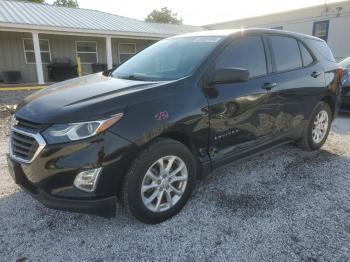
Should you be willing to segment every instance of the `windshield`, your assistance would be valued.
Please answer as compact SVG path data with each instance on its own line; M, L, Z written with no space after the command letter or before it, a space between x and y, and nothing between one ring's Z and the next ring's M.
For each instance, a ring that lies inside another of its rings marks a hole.
M118 67L112 74L113 77L125 79L142 80L156 81L167 80L174 80L182 78L191 74L218 44L222 38L217 36L200 36L194 37L171 38L160 41L139 53Z
M343 60L339 63L342 68L350 68L350 57L347 58Z

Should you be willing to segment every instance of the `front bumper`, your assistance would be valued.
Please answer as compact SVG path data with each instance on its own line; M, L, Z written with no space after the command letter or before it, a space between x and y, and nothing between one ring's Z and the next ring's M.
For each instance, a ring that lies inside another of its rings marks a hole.
M7 158L9 171L11 176L17 184L46 207L61 210L78 212L99 215L105 217L111 217L115 216L116 206L116 195L124 173L133 154L137 152L136 146L114 134L107 132L105 134L85 140L67 144L46 146L34 160L30 163L22 163L12 157L8 153ZM102 171L95 191L90 193L82 191L74 187L73 182L77 174L83 170L94 168L102 166Z

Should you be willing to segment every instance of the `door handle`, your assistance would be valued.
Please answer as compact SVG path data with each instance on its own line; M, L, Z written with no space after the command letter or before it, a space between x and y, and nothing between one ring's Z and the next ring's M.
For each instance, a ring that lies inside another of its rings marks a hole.
M261 88L266 90L270 90L278 85L276 84L278 83L265 83Z
M320 74L321 76L321 72L314 72L310 75L314 78L317 78Z

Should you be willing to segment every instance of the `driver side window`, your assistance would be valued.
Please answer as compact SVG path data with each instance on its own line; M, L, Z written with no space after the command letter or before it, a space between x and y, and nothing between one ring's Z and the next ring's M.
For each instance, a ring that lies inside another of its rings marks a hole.
M221 53L217 59L216 64L216 68L243 68L249 70L250 78L265 75L267 74L266 61L264 47L261 36L247 36L239 39L235 40Z

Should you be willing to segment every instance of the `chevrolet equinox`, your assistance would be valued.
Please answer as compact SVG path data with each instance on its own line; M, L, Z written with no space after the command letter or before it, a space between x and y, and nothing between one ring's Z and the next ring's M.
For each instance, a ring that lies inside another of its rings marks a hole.
M9 143L8 166L13 180L32 196L49 208L95 214L107 217L115 216L117 199L135 217L144 223L159 223L177 214L187 202L195 185L196 178L202 178L213 169L275 146L295 142L306 150L317 150L324 144L340 104L342 70L335 61L331 51L323 40L311 36L275 30L249 29L241 30L199 32L172 37L158 42L139 53L115 69L54 84L28 97L22 101L12 119Z

